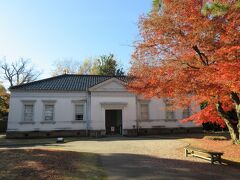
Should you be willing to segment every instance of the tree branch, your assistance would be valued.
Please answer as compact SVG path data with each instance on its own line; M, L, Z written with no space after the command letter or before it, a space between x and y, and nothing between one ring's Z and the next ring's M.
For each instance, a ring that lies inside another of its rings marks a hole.
M184 64L191 68L196 69L201 69L195 66L193 66L188 63L182 62L182 64Z
M200 59L201 60L203 65L206 66L210 65L209 64L209 62L207 56L203 53L201 52L197 45L195 45L191 48L193 48L195 52L199 55Z
M29 60L25 60L21 58L21 59L10 64L9 65L6 61L1 65L0 69L2 69L3 79L5 79L9 82L10 86L18 85L36 80L39 77L40 73L41 72L35 71L33 67L29 66L30 63Z
M240 99L237 93L235 92L231 92L230 96L233 102L237 105L239 105L240 103Z

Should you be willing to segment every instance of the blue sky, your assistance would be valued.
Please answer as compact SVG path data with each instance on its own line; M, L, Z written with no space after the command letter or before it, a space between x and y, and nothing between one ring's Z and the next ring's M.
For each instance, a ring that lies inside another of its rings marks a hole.
M96 57L105 54L113 53L125 68L129 68L129 62L131 54L133 51L132 45L134 41L138 39L138 32L137 23L140 15L148 13L151 7L151 0L86 0L0 0L0 58L6 56L8 62L19 58L19 57L30 58L37 68L43 71L42 78L50 76L53 63L59 59L73 59L78 61L82 61L89 57Z

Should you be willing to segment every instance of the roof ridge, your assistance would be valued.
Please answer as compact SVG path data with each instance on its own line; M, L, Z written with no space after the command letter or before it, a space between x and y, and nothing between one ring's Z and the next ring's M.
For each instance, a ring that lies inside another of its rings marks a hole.
M104 75L90 74L65 74L63 75L77 76L91 76L104 77L128 77L125 75Z
M65 75L67 74L61 74L63 75L59 75L51 77L38 80L37 80L30 82L17 85L15 85L8 88L10 89L20 87L25 85L29 85L44 81L46 81L59 78L64 76Z

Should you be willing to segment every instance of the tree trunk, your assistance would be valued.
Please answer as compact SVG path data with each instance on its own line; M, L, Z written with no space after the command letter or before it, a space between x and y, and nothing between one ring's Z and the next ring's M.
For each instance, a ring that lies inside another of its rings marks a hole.
M235 92L231 92L231 98L235 105L236 112L238 121L237 125L238 137L238 144L240 144L240 99L239 95Z
M234 144L239 144L240 142L239 137L240 127L240 123L238 119L238 124L233 124L231 119L225 111L223 110L222 105L219 101L216 105L217 110L219 114L222 118L226 124L226 125L228 129L232 140Z
M236 109L238 120L237 128L238 130L238 136L239 134L238 140L238 144L240 144L240 104L238 104L237 106L236 104Z

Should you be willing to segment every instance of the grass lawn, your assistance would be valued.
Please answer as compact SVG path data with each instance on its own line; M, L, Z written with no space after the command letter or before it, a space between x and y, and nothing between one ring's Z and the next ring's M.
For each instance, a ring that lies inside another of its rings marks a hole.
M224 154L222 157L223 159L234 162L240 165L240 145L234 145L230 139L223 136L220 137L216 135L217 136L213 136L206 136L202 138L187 138L183 140L187 142L191 145L195 147L198 147L202 149L213 151L223 152Z
M12 150L0 150L0 158L1 156L0 165L0 179L24 179L28 180L33 179L43 180L60 179L66 180L75 179L106 179L105 173L101 167L98 155L91 153L82 153L78 152L64 151L44 149L16 149Z

